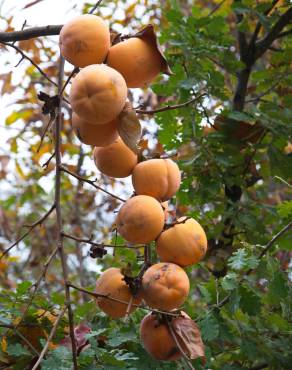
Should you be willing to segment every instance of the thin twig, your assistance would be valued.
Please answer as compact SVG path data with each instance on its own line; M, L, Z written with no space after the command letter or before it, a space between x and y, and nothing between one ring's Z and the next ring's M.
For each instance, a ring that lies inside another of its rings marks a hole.
M127 201L117 196L106 190L95 184L96 180L89 180L73 172L72 172L62 165L59 166L61 172L62 171L65 172L72 176L81 181L89 184L99 190L122 202L123 202Z
M261 259L269 250L278 239L286 232L290 229L292 228L292 221L289 223L274 236L267 244L264 249L261 253L259 257Z
M92 296L96 298L102 298L110 300L115 302L124 304L128 306L129 302L115 298L105 294L99 294L77 286L75 284L69 283L67 285L79 291L87 294ZM134 304L133 302L132 306L141 309L147 310L153 312L164 314L168 314L167 315L176 317L179 316L179 313L162 311L157 309L155 309L142 305Z
M208 94L204 93L186 102L180 104L172 105L168 105L164 107L152 110L145 110L135 109L136 113L141 114L148 114L150 115L161 112L183 108L199 100Z
M65 89L74 75L74 74L78 73L79 69L78 67L74 67L74 68L68 77L66 81L61 90L60 95L64 95L63 94L65 90Z
M100 4L101 4L102 0L98 0L97 2L90 11L89 14L93 14Z
M42 167L46 169L50 163L50 161L54 158L56 154L55 151L54 151L47 161L43 164L42 163Z
M55 141L56 163L55 190L56 217L57 229L57 245L61 261L62 268L65 287L65 292L66 304L68 311L69 326L72 350L72 355L74 370L78 370L77 357L77 351L75 338L74 331L74 319L72 307L70 301L70 288L68 284L68 271L67 256L64 250L62 230L62 219L61 196L61 174L62 174L60 166L61 166L61 140L62 112L62 96L60 93L62 89L64 72L64 58L60 55L60 63L58 85L59 102L57 111L57 115L55 123Z
M40 143L37 149L37 153L39 152L43 143L44 138L47 132L50 128L53 121L53 117L51 115L50 118L43 131L41 135Z
M80 243L83 243L90 244L90 245L102 248L124 248L135 249L139 249L143 247L143 245L139 246L121 245L112 245L101 243L99 243L92 241L92 238L80 238L66 233L62 232L62 235L67 238L74 240Z
M49 267L51 263L58 251L58 247L56 247L43 266L43 269L41 273L36 281L32 286L33 291L30 297L29 301L26 306L24 310L20 319L15 327L17 328L21 323L25 317L27 312L33 301L39 288L42 281L46 274Z
M67 305L65 305L58 315L56 320L47 339L45 346L43 348L42 352L41 352L37 361L34 365L32 369L32 370L36 370L40 364L47 352L49 345L52 340L54 336L58 326L67 309ZM74 341L75 343L75 338Z
M6 46L14 48L17 52L21 54L22 58L22 59L26 59L39 71L42 76L46 78L49 82L56 86L57 86L57 84L47 76L47 75L32 59L28 56L18 47L13 44L8 43L3 41L0 41L0 43ZM18 65L20 63L19 61Z
M208 17L212 16L216 11L218 11L225 2L227 0L223 0L215 6L209 13L207 16Z
M43 223L50 214L52 213L56 206L55 207L55 202L48 211L38 220L31 225L28 226L28 230L20 237L10 246L6 249L3 252L0 257L0 260L13 248L18 244L28 235L29 235L32 230L37 226Z

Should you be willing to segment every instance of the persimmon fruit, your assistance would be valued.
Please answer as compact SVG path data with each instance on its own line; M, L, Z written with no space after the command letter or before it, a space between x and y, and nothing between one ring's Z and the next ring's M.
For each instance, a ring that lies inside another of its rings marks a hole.
M178 224L172 226L161 233L156 242L156 249L161 261L166 262L171 262L184 267L197 263L203 258L207 250L207 238L203 228L194 218L187 219L184 216L178 219Z
M85 144L90 145L101 147L109 145L115 141L118 137L118 133L117 128L118 124L118 120L116 119L102 125L95 125L81 118L75 113L73 111L72 118L72 125L73 129L79 140Z
M161 201L165 201L170 199L176 192L179 188L181 180L181 176L180 171L176 163L170 159L151 159L146 161L138 163L134 169L132 175L132 181L136 194L140 194L147 195L151 196Z
M95 292L98 294L108 295L109 297L117 299L126 302L124 303L119 302L105 298L97 298L97 304L99 308L109 316L113 318L118 318L122 317L126 315L128 306L131 301L135 304L140 304L141 300L140 296L134 297L131 292L130 289L126 283L120 269L112 267L104 271L96 281L96 288ZM132 305L130 309L129 313L133 312L136 308L136 307Z
M140 324L140 338L146 351L156 360L169 361L174 361L180 359L182 355L173 338L169 329L167 322L160 320L155 313L148 313L142 320ZM184 343L177 336L177 339L183 351L187 353ZM181 314L185 317L189 317L186 313L182 311ZM177 318L172 318L173 321L177 320Z
M144 274L142 280L142 290L143 298L150 307L166 311L169 311L180 307L186 299L188 295L190 287L190 283L186 272L178 265L171 263L157 263L148 268Z
M125 79L128 87L133 88L140 88L145 86L152 82L162 69L162 58L156 47L149 42L138 37L133 37L118 43L111 47L108 54L106 62L109 66L119 71Z
M94 64L86 67L81 70L73 80L69 98L73 111L81 118L93 124L105 124L116 118L122 110L126 102L127 96L127 86L124 79L121 74L112 68L105 65Z
M106 57L110 47L110 34L109 27L102 18L94 15L87 14L75 17L64 25L61 30L59 39L60 51L64 58L76 67L84 67L89 65L102 63Z
M103 147L96 147L93 152L95 164L99 171L108 176L116 178L123 178L129 176L132 172L134 168L137 163L137 155L130 149L129 149L119 136L113 143L107 146Z
M163 229L164 223L164 213L161 204L155 199L149 196L143 195L139 195L128 199L119 211L116 220L117 231L129 242L145 244L155 240Z

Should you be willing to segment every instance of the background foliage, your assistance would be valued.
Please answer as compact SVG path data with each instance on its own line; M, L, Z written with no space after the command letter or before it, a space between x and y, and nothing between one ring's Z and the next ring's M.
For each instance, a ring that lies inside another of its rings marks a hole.
M163 151L175 156L183 173L183 183L171 207L173 215L189 215L198 220L206 230L209 248L207 257L200 264L187 270L191 283L191 293L184 309L199 325L205 345L207 362L205 368L222 370L257 369L290 369L292 361L291 342L292 338L291 261L292 232L285 232L276 241L272 238L292 220L291 184L292 170L291 156L292 116L291 32L277 38L256 61L251 59L255 49L244 47L243 35L248 42L264 40L284 13L291 9L290 1L146 1L124 2L116 1L102 3L95 14L103 14L115 30L129 33L150 22L155 25L174 74L171 78L159 77L151 89L136 91L132 98L136 106L143 105L148 109L162 105L182 103L204 91L205 96L197 102L181 109L165 111L150 117L143 116L143 147L148 157ZM54 159L46 166L42 166L54 151L53 135L49 132L39 150L41 135L48 120L42 113L37 93L41 91L53 96L57 90L26 60L22 60L20 66L0 75L2 97L10 96L11 110L2 127L10 150L0 150L0 250L4 250L26 231L25 225L33 223L49 209L54 199ZM41 276L46 261L55 250L56 218L51 214L44 223L36 228L8 254L0 260L1 293L0 298L1 368L22 369L31 367L45 342L57 314L64 303L63 282L59 257L54 258L31 303L35 281ZM126 320L110 320L97 310L94 300L88 296L72 290L75 325L86 324L93 330L88 336L90 346L79 353L78 360L80 369L170 369L185 368L183 363L159 363L150 358L139 343L139 323L147 311L138 310ZM114 242L116 238L111 230L119 202L63 174L62 179L62 208L65 232L81 238L93 237L98 242ZM65 238L70 281L93 291L98 271L111 266L131 266L135 272L142 263L133 250L117 249L113 256L110 250L104 258L95 260L88 256L88 246ZM65 107L62 134L62 161L71 171L90 178L98 177L98 184L126 198L133 192L129 181L112 180L97 173L91 158L92 148L80 144L72 131L69 118L70 110ZM56 37L42 37L16 43L53 81L57 80L59 58ZM65 316L61 321L41 369L72 369L70 349L60 343L68 333L68 322ZM241 106L238 102L238 85L247 68L251 70ZM250 123L260 131L256 140L252 140L253 131L244 132L243 123ZM2 44L1 55L2 60L15 51ZM7 31L12 31L12 16L5 19ZM94 4L84 3L83 11L87 12ZM13 329L25 312L21 327ZM194 365L198 370L203 364L195 361ZM21 83L15 82L19 70ZM218 126L218 114L223 124Z

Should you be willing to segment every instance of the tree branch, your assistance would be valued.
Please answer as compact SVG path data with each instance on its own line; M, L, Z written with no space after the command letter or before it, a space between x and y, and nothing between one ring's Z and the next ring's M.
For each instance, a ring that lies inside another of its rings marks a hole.
M27 40L38 37L45 36L59 35L60 31L63 26L64 25L46 25L48 26L38 27L28 28L20 31L8 32L0 32L0 42L14 42L23 40Z
M3 252L0 257L0 260L14 247L20 242L28 235L29 235L32 230L37 226L43 223L44 220L52 213L56 206L55 207L55 202L50 209L38 220L31 225L28 226L28 230L20 237L10 246L6 249Z
M62 268L65 287L66 306L68 310L68 314L70 334L72 350L72 356L73 360L74 370L78 370L77 357L77 351L75 338L74 331L74 321L73 312L70 301L70 288L68 284L68 272L67 257L64 250L62 230L62 221L61 198L61 137L62 115L62 94L60 94L62 90L64 71L64 58L60 55L60 63L59 76L58 87L59 101L55 125L55 142L56 164L55 189L55 197L57 224L57 245L61 261Z
M257 59L261 57L268 49L277 38L286 25L287 25L291 22L292 18L292 7L290 7L285 13L281 15L281 16L275 24L270 31L264 38L260 40L255 44L256 48L255 55L255 59Z
M290 229L292 229L292 221L289 223L273 237L267 244L264 249L261 253L259 257L260 258L262 258L269 250L278 239L285 233Z
M136 249L140 249L145 245L138 246L120 245L112 245L101 243L97 243L93 241L92 242L92 238L80 238L63 232L62 235L67 238L70 239L77 241L79 243L84 243L101 248L123 248Z
M99 294L77 286L71 283L68 283L68 287L69 286L79 291L87 294L92 296L96 298L104 298L115 302L124 304L128 306L129 302L123 300L117 299L108 295L103 294ZM132 306L135 307L149 311L158 313L167 314L168 316L172 316L176 317L179 316L179 313L172 312L168 312L155 309L145 306L132 303Z
M202 97L207 95L208 94L204 93L186 102L180 104L174 105L170 105L160 108L152 110L145 110L135 109L136 113L141 114L147 114L151 115L157 113L166 111L171 110L183 108L197 101L202 98Z
M28 56L18 47L13 44L8 43L0 40L0 43L6 46L10 47L14 49L20 54L21 54L22 58L22 59L26 59L39 71L41 75L47 79L50 83L56 86L57 86L57 84L47 76L47 75L32 59Z
M70 171L60 164L59 168L61 169L59 170L67 173L73 177L74 177L80 181L85 182L89 184L99 190L122 202L125 202L125 200L117 196L102 188L95 184L96 180L89 180L77 174Z

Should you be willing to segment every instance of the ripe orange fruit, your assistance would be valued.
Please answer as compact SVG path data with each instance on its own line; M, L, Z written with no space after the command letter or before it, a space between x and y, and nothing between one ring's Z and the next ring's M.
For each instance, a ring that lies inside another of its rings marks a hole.
M184 303L189 293L190 285L188 277L185 271L179 266L172 263L158 263L151 266L145 273L142 280L142 291L143 297L148 305L153 308L156 308L161 310L168 311L178 308Z
M88 66L81 70L73 80L69 99L74 112L83 119L93 124L104 124L111 121L117 117L124 107L127 97L127 87L124 79L120 73L113 69L105 65L96 65L98 64Z
M162 67L162 59L157 49L150 43L137 37L133 37L119 43L110 48L107 58L107 64L121 73L125 79L128 87L133 88L143 87L151 82L159 73Z
M74 130L75 134L76 134L80 141L88 145L98 146L101 147L109 145L115 141L118 137L117 127L118 122L117 118L112 121L102 125L95 125L81 118L75 113L73 111L72 118L72 126Z
M113 318L119 318L125 316L126 314L129 303L132 299L134 304L140 304L142 298L138 297L133 297L133 296L128 286L125 282L123 278L124 278L119 268L109 268L103 272L96 282L96 293L99 294L107 295L110 297L126 302L127 303L122 303L118 302L105 298L97 298L97 303L100 309L104 312L109 316ZM135 306L131 306L130 313L134 311L136 308Z
M60 33L59 42L61 53L65 59L75 66L80 67L84 67L93 64L102 63L106 57L110 47L110 33L109 28L102 18L94 15L86 14L88 15L81 15L71 20L63 26Z
M170 159L151 159L146 161L138 163L134 170L132 176L132 181L134 189L137 194L142 194L151 196L161 201L165 201L170 199L176 192L179 188L181 180L181 176L180 171L176 163Z
M130 149L126 146L119 136L113 143L107 146L103 147L96 147L93 152L95 164L99 171L108 176L118 178L123 178L129 176L132 172L134 168L137 163L137 155Z
M145 316L141 322L140 327L140 337L144 347L147 352L154 358L158 360L170 361L174 361L180 359L182 355L176 344L168 327L167 323L161 320L153 313L150 313ZM187 353L184 343L178 338L177 338L180 345L184 352ZM181 312L182 316L188 317L187 313ZM177 318L172 318L173 321L177 320Z
M171 262L184 267L194 264L201 260L205 255L207 248L207 239L204 230L198 222L191 218L182 223L177 224L163 231L158 238L156 242L157 252L162 262ZM183 221L186 217L182 217L177 221L179 222Z
M127 200L120 210L117 216L116 223L118 232L128 241L134 243L139 243L143 244L148 243L156 239L163 229L164 223L164 213L161 204L155 199L149 196L139 195Z

